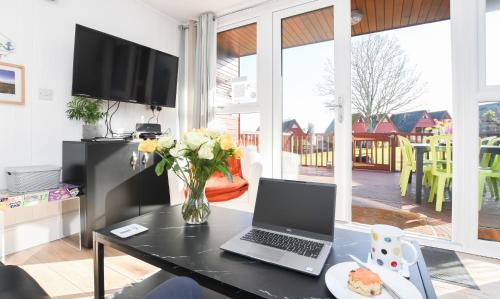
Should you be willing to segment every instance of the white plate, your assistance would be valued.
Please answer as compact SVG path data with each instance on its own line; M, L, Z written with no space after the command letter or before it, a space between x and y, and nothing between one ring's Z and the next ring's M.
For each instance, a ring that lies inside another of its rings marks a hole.
M380 295L372 297L366 297L352 291L348 288L348 276L351 271L360 267L354 262L343 262L335 265L329 268L325 275L325 281L327 286L330 291L336 298L363 299L369 298L384 299L393 299L384 289ZM378 266L373 265L369 267L380 276L383 282L389 284L403 299L423 299L418 289L408 280L401 276L397 273Z

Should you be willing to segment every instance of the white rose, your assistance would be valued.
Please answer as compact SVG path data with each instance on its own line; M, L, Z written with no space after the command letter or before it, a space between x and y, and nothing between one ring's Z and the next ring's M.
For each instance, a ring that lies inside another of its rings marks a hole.
M216 139L222 135L223 131L216 128L207 128L205 132L206 136L207 136L212 139Z
M185 153L186 149L186 147L182 142L178 142L174 148L170 149L169 154L176 158L182 157Z
M201 133L194 131L188 131L190 132L185 132L182 137L182 140L187 147L192 150L196 150L197 149L203 144L208 141L208 138Z
M209 142L208 142L201 146L201 147L198 153L199 158L208 160L212 160L214 158L213 149L213 144L212 144Z
M174 144L174 140L172 136L164 136L158 139L158 145L162 148L167 148L167 149L171 148Z

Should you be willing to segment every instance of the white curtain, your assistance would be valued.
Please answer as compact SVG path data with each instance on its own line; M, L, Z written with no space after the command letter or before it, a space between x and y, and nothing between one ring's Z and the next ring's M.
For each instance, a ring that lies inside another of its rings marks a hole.
M187 67L187 63L188 59L186 49L187 38L189 27L185 27L182 25L179 26L180 34L179 61L177 102L178 125L174 133L175 138L179 138L181 132L186 131L187 127L188 96L187 91L187 87L186 83L187 77L186 73Z
M194 92L193 115L192 127L207 127L208 123L213 119L214 113L214 107L216 80L216 23L215 14L211 13L206 13L199 16L197 21L196 48L194 83Z

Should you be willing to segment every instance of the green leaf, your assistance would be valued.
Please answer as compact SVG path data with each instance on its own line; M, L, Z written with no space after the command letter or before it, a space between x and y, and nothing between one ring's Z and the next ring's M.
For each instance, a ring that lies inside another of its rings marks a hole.
M164 172L167 161L166 159L162 159L155 167L155 171L157 175L157 176L161 176Z
M216 165L216 169L225 175L225 177L229 180L227 181L233 182L233 178L231 173L229 172L227 168L221 165Z
M101 100L89 99L82 97L74 96L69 103L68 101L66 113L70 120L81 120L88 124L95 124L106 115L101 110L102 102Z

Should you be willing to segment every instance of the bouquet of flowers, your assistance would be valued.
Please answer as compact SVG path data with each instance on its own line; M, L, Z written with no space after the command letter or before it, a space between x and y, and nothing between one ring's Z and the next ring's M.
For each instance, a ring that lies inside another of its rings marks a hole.
M217 171L221 172L232 182L232 176L228 169L229 168L228 157L232 156L236 159L240 159L242 155L242 148L236 147L232 137L228 134L212 129L196 129L183 133L181 139L176 142L172 136L166 136L162 137L157 140L143 140L139 146L139 150L145 152L158 154L162 159L157 164L155 168L156 174L159 176L163 174L165 170L171 170L185 183L188 194L182 208L182 214L185 221L190 224L198 224L203 223L207 220L210 213L210 208L204 191L207 180Z

